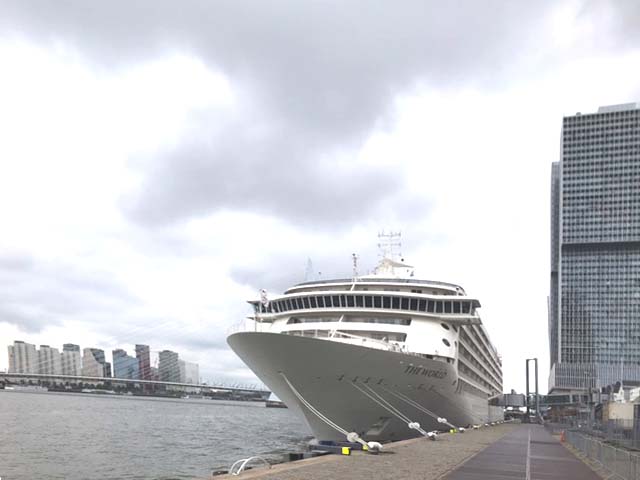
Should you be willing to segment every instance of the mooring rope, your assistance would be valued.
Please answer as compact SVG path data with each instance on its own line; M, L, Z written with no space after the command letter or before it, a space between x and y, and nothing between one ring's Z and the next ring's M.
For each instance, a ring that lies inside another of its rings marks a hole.
M417 431L426 437L431 439L435 439L435 434L430 432L426 432L420 425L418 422L414 422L395 407L369 386L365 384L361 385L366 388L371 394L366 391L354 382L351 384L362 393L369 398L402 421L407 424L408 427Z
M381 447L375 442L370 442L368 443L361 439L356 432L349 432L331 420L323 414L305 399L295 387L291 383L287 377L283 372L279 372L293 393L302 403L306 407L319 418L328 425L344 435L349 442L354 443L359 443L368 449L378 449Z
M452 428L457 429L459 428L446 420L446 418L440 416L424 407L410 398L400 393L391 391L385 387L381 387L386 391L391 394L411 405L421 411L433 417L440 423L446 424Z

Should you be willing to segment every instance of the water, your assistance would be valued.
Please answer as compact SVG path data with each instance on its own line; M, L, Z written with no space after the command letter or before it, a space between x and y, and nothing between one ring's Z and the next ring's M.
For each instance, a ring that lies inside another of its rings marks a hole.
M4 480L44 478L51 479L178 479L209 478L214 468L231 464L238 459L257 454L277 454L287 451L301 451L311 435L302 422L288 409L264 408L263 404L251 402L229 402L194 399L169 399L71 394L12 392L0 390L0 478Z

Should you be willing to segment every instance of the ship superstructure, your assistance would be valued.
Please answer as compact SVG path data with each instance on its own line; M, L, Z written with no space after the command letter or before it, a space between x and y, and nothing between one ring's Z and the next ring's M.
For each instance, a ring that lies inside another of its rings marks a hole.
M321 280L302 283L289 288L284 294L271 298L263 291L259 299L249 301L253 307L253 332L235 333L228 338L229 344L268 387L289 406L303 414L316 437L321 440L344 440L343 430L356 433L367 440L391 440L414 436L421 430L414 427L420 423L422 430L442 428L444 418L449 425L464 426L502 419L502 409L489 406L488 399L502 392L501 358L491 343L478 313L479 301L467 295L460 285L414 278L414 269L400 260L384 257L372 274L343 279Z

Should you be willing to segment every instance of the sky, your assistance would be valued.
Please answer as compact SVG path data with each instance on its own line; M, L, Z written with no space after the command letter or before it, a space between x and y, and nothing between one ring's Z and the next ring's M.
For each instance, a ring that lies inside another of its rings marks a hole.
M0 371L9 366L5 346L17 339L61 348L64 342L110 350L145 342L154 351L173 349L188 361L198 362L204 380L250 384L258 381L227 346L225 337L240 326L260 288L275 294L304 279L308 259L323 278L351 273L351 253L359 253L363 272L376 266L378 231L402 231L402 254L421 278L457 283L482 302L482 320L502 357L505 390L524 391L525 358L539 357L541 389L545 391L548 373L549 206L551 162L558 161L562 116L596 111L598 106L640 101L640 4L636 1L384 1L276 0L264 2L197 0L58 1L0 0L0 349Z

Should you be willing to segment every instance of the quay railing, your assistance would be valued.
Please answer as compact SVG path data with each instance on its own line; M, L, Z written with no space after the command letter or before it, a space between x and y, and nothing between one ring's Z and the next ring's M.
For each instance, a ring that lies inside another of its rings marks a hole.
M613 445L607 441L600 438L589 435L576 430L566 430L564 433L566 442L579 451L589 459L605 470L608 474L607 478L614 480L640 480L640 451L633 451Z

